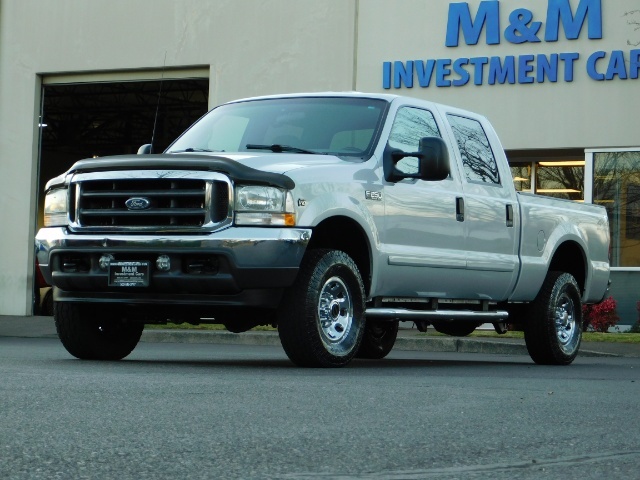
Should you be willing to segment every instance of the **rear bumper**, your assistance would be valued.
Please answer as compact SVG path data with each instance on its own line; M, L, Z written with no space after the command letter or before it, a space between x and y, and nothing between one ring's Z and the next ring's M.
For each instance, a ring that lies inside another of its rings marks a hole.
M56 287L55 301L99 302L132 304L259 306L273 307L279 297L278 292L292 284L311 236L311 229L265 228L231 228L207 235L84 235L71 233L63 227L40 229L36 237L36 254L42 272L47 282ZM107 254L116 261L149 261L149 285L144 287L110 287L108 269L99 260ZM170 268L162 272L155 263L160 255L170 258Z

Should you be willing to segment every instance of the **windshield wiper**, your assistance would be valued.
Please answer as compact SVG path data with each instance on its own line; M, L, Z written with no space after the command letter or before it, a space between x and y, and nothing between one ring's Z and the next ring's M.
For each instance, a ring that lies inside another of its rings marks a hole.
M199 152L214 152L214 150L204 149L198 148L194 148L190 147L183 150L177 150L168 152L168 153L172 153Z
M247 149L251 149L270 150L275 153L290 152L296 153L315 154L319 154L319 152L304 149L297 147L287 145L275 144L268 145L256 144L247 144L246 147Z

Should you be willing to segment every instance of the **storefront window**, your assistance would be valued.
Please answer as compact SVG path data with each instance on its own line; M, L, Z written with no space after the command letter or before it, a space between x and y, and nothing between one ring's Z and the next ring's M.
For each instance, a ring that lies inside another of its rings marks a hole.
M529 192L534 191L535 194L583 202L584 198L584 160L550 160L548 161L536 161L529 163L511 163L510 167L516 191Z
M640 151L614 151L610 152L594 152L594 170L593 201L606 207L608 213L611 231L611 267L640 267Z
M585 162L583 161L561 161L557 162L547 161L539 162L536 166L536 194L577 201L584 201L584 168Z

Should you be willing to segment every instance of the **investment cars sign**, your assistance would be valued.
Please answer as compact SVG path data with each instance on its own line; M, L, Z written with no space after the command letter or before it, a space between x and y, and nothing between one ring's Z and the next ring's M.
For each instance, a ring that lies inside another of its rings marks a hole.
M573 82L576 75L586 75L594 81L637 80L640 73L640 47L625 50L595 51L584 58L579 52L571 51L541 54L525 53L518 55L428 59L383 62L383 88L388 89L418 86L423 88L434 87L461 87L467 85L526 84L550 82ZM547 10L544 18L537 18L533 11L523 8L517 8L509 13L507 26L500 24L501 1L497 0L480 1L477 11L472 12L467 1L449 4L445 42L446 47L455 48L462 42L470 46L478 45L482 40L488 45L497 45L504 41L512 44L523 45L556 42L563 36L570 41L586 38L591 41L603 39L602 0L581 0L572 4L569 0L547 0ZM624 13L629 17L628 23L640 26L640 9ZM627 40L629 47L640 46L640 41L636 45Z

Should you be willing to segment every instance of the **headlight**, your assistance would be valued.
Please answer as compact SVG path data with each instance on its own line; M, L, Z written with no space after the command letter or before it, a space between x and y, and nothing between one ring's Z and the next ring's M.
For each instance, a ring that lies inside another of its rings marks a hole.
M295 216L293 206L293 198L290 191L268 186L237 186L235 198L235 221L237 225L258 225L291 226L295 226Z
M44 210L44 227L60 226L64 226L68 224L68 190L65 188L50 191L45 195Z

